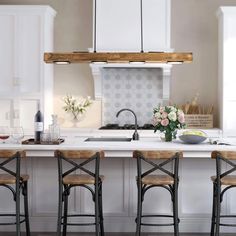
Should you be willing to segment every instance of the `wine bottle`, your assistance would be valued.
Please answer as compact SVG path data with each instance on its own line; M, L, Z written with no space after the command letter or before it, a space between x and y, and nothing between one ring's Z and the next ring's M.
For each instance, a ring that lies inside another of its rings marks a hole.
M43 116L40 110L38 109L37 113L35 115L35 143L39 143L41 142L41 138L43 131Z

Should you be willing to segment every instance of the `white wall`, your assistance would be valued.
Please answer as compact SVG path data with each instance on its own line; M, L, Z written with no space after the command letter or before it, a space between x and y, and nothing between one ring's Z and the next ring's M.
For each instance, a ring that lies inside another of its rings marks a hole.
M194 55L194 63L185 65L174 66L171 87L171 100L175 103L181 103L190 100L198 91L200 94L200 103L205 104L212 104L217 108L217 75L218 67L217 63L218 57L218 24L216 16L216 11L220 5L236 5L235 0L172 0L172 5L171 46L177 51L192 51ZM47 4L52 6L57 12L55 23L55 51L64 51L85 50L92 45L92 0L0 0L0 4ZM55 66L55 85L54 89L55 101L55 112L63 117L64 113L61 108L61 97L67 93L84 96L89 95L93 97L93 82L91 72L87 64L75 64L67 66ZM101 103L96 103L90 110L87 115L85 120L81 122L81 126L88 126L93 127L100 126L100 117ZM96 119L94 119L94 113L96 113ZM216 125L219 121L216 117ZM70 122L63 124L70 125Z

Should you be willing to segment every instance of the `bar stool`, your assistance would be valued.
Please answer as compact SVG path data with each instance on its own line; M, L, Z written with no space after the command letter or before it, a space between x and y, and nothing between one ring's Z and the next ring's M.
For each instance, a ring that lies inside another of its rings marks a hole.
M216 160L216 176L212 176L211 179L213 183L213 202L212 211L211 232L211 236L219 236L220 230L220 226L227 226L236 227L236 224L228 223L221 223L221 218L229 218L236 217L236 215L222 215L221 212L221 204L223 200L223 197L227 190L236 187L236 175L232 175L232 173L236 171L236 164L232 161L236 159L236 152L230 151L213 151L211 155L211 158ZM229 169L223 172L221 168L222 164L222 163L226 163L229 167Z
M100 234L102 236L104 235L103 217L102 200L102 183L105 177L99 175L100 163L100 159L105 157L103 151L77 150L55 150L55 156L58 161L58 169L59 191L58 221L57 226L57 236L61 235L61 227L63 224L63 236L66 236L67 230L67 225L74 226L84 226L95 225L95 231L97 236ZM93 200L95 204L95 214L68 214L68 198L70 194L70 190L75 187L82 187L87 189L91 192ZM71 217L95 217L95 223L69 223L67 219ZM86 164L91 164L92 161L94 164L94 173L86 168ZM71 174L76 171L81 171L86 174ZM69 164L71 165L69 169L65 170L65 164ZM79 164L75 162L77 160L81 160L83 161ZM64 212L62 215L62 210L64 207Z
M177 236L179 235L179 231L178 204L178 189L179 179L178 175L179 165L179 159L183 157L182 152L174 151L168 151L165 150L161 151L133 151L133 157L137 159L137 174L136 181L137 179L138 197L137 207L136 230L136 236L140 236L141 230L141 226L174 226L174 235ZM171 196L171 200L173 205L173 215L163 215L159 214L151 215L146 215L142 214L142 205L144 200L144 196L146 192L150 189L156 187L160 187L168 190ZM172 218L174 223L157 224L151 223L143 223L142 219L149 217L155 217ZM147 163L151 166L148 170L144 171L142 167L143 163ZM167 170L169 169L165 166L170 163L174 164L172 170ZM150 174L157 171L161 172L163 174ZM154 162L156 160L160 161L158 164Z
M4 187L10 190L13 195L13 199L15 202L15 213L9 214L0 214L1 217L15 217L15 222L6 222L0 223L0 225L16 225L16 236L20 236L21 233L20 226L21 223L25 222L26 230L26 236L30 236L29 216L28 211L28 186L27 188L29 176L21 174L20 167L21 169L21 158L27 157L24 151L10 150L0 150L0 159L4 159L0 164L0 169L2 172L0 175L0 187ZM20 214L20 198L21 192L24 198L24 214ZM7 166L10 164L11 168ZM14 169L12 166L14 163Z

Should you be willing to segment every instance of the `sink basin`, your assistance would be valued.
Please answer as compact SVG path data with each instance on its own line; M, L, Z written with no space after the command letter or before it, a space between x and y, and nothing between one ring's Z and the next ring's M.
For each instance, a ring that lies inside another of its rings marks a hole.
M83 141L96 142L129 142L133 139L130 138L118 137L97 137L92 138L88 138Z

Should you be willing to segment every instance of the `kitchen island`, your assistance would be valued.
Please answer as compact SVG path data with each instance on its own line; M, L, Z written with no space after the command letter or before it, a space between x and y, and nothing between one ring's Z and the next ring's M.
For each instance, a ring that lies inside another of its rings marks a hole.
M194 145L183 144L179 140L169 143L161 142L158 136L147 132L140 132L140 140L128 142L83 142L87 137L131 137L132 131L107 132L103 131L82 131L69 134L65 132L65 142L59 145L32 145L0 144L0 149L7 149L16 148L26 150L28 158L22 162L22 172L26 172L30 175L29 190L29 194L30 220L32 231L56 231L57 199L57 160L53 158L54 150L59 149L83 149L104 150L106 158L101 161L101 174L105 175L103 200L104 204L105 226L105 232L135 232L135 225L134 221L136 209L136 185L135 181L136 169L136 164L135 160L131 158L133 150L151 150L182 150L185 158L180 161L179 215L181 220L180 227L180 232L209 232L210 228L210 223L212 200L212 184L209 177L215 173L215 161L210 159L211 150L232 150L236 151L236 146L211 145L206 142L202 144ZM152 213L159 212L166 214L171 213L171 205L169 199L169 195L165 192L152 190L152 194L147 194L144 209L144 213ZM90 195L86 191L76 189L70 202L70 211L89 213L93 212L93 206ZM236 205L233 195L233 190L226 197L222 210L223 212L236 213ZM8 205L7 201L9 196L8 193L3 193L1 188L1 200L0 211L4 212L8 212L14 209ZM153 227L143 227L143 231L173 232L173 228L161 227L157 228ZM70 227L69 230L74 231L94 231L93 227L88 228L84 227L80 228ZM210 135L216 137L220 134L216 131ZM12 228L7 227L0 230L11 230Z

